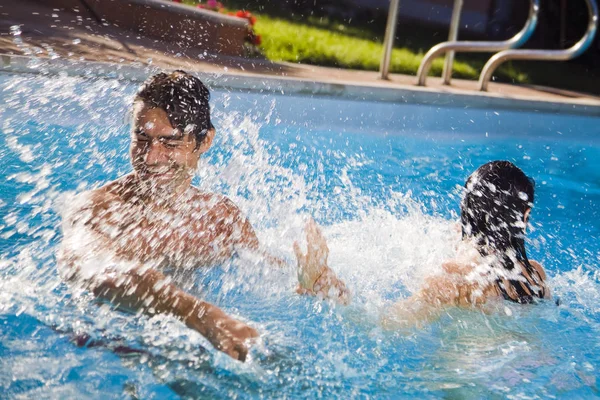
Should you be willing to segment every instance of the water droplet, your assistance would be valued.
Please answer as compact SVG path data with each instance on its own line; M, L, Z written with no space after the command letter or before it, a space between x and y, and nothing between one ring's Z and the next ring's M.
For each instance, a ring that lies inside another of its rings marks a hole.
M22 32L20 26L18 25L13 25L10 27L10 31L11 35L16 36L22 35L21 34Z
M523 192L519 192L518 195L519 198L524 201L528 201L528 196L527 194Z

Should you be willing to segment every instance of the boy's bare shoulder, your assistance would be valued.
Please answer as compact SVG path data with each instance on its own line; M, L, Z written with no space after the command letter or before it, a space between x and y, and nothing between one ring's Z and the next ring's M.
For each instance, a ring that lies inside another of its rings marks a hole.
M108 201L114 201L119 199L124 200L129 197L131 197L133 193L132 185L133 176L132 174L128 174L114 181L112 181L96 189L90 191L89 193L91 200L95 203L100 203Z
M193 190L190 202L196 212L209 212L215 216L228 217L232 217L236 219L242 217L241 209L230 199L227 196L219 194L207 192L203 192L196 188L193 188Z
M102 187L82 192L70 197L65 205L64 219L69 225L77 222L88 222L103 211L107 210L113 205L122 201L122 194L124 185L128 176L122 178L108 183Z

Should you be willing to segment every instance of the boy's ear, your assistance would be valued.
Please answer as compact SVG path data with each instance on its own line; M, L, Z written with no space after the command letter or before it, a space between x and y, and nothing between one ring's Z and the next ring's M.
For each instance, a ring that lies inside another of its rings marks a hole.
M204 139L196 151L197 151L201 154L204 153L209 150L213 142L216 132L214 128L212 128L208 130L206 135Z

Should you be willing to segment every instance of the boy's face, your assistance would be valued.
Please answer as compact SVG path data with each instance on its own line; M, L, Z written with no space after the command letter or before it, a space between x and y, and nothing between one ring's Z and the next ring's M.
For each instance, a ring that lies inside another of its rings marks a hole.
M176 183L189 178L197 166L200 155L209 149L214 135L214 130L208 133L204 141L197 147L196 138L191 134L185 133L171 125L166 112L159 108L152 108L142 103L137 103L134 112L134 119L130 153L133 168L140 179L145 180L151 180L153 184L160 186L167 184Z

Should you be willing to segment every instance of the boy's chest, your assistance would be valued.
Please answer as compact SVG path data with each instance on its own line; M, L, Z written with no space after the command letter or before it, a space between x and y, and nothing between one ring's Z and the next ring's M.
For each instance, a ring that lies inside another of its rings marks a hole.
M184 215L175 212L165 213L151 213L146 210L140 212L140 208L132 207L121 212L108 215L96 225L95 229L108 238L114 252L120 257L141 262L157 261L172 267L181 267L218 262L233 255L234 231L232 224L223 218L218 218L211 210L193 215Z

